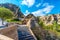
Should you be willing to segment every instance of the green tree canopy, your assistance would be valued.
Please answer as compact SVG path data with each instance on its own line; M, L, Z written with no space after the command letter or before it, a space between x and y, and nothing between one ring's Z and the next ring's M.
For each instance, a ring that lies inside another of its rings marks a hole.
M4 19L8 19L13 17L13 15L14 17L13 12L6 8L2 7L0 7L0 18Z
M14 14L13 16L13 12L6 8L2 7L0 7L0 17L2 20L2 25L4 25L3 21L6 19L8 19L13 18Z

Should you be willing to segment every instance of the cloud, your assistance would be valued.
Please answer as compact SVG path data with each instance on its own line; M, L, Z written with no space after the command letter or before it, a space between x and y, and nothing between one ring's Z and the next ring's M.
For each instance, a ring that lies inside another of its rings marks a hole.
M0 0L0 3L6 3L8 1L6 0Z
M38 7L42 4L40 3L35 6Z
M39 7L43 4L44 0L40 0L38 4L37 3L36 7Z
M48 6L49 4L50 3L45 3L41 6Z
M50 11L55 7L53 5L49 5L47 6L42 10L46 13L52 12Z
M21 4L24 5L28 5L26 6L31 7L33 4L34 6L35 0L23 0Z
M40 9L36 11L32 12L32 14L34 14L36 16L42 16L47 14L51 12L51 10L55 7L52 5L47 4L49 5L45 5L46 7L42 9Z
M26 11L24 15L26 16L31 13L27 10Z
M40 9L31 13L34 14L36 16L41 16L46 15L42 13L44 13L43 10Z

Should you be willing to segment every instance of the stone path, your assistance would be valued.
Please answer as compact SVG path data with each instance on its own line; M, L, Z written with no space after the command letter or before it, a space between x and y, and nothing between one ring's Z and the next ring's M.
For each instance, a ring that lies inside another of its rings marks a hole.
M19 40L35 40L33 36L31 34L28 27L25 25L19 25L18 28L18 34Z

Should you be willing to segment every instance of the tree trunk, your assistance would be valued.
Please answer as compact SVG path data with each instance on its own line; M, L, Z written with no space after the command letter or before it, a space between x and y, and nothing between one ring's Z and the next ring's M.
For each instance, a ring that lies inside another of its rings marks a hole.
M19 8L18 9L17 7L15 16L18 17L18 13L17 15Z
M56 22L56 31L58 26L57 24L57 20Z
M3 26L4 24L4 22L2 18L1 17L2 23Z

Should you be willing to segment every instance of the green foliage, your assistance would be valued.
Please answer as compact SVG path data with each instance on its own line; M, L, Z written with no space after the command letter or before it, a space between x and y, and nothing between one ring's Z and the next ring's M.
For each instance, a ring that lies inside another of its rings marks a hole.
M60 36L60 24L59 24L55 21L53 21L52 25L45 25L43 21L42 20L38 20L40 21L38 22L40 26L41 27L45 30L50 31L52 33L56 34L57 38L59 38ZM39 36L36 37L39 39ZM49 17L49 19L50 19L50 18ZM38 30L38 32L39 32L39 31ZM38 35L39 35L39 34L38 33ZM40 38L41 38L41 37L40 36Z
M52 25L47 25L47 26L43 24L45 23L41 20L40 19L39 24L40 26L46 30L51 30L59 32L60 30L60 25L55 22L57 21L54 21Z
M10 22L19 22L21 20L15 19L8 19L5 21Z
M53 24L54 29L57 29L56 25L57 27L57 25L55 20Z
M0 7L0 18L7 19L12 18L14 16L12 11L10 11L10 10L3 7Z
M11 21L21 21L18 19L14 19Z
M17 19L8 19L5 21L9 22L18 23L18 24L22 24L22 21Z
M59 23L57 28L60 32L60 26Z
M43 27L44 25L43 21L41 21L40 20L39 25Z

